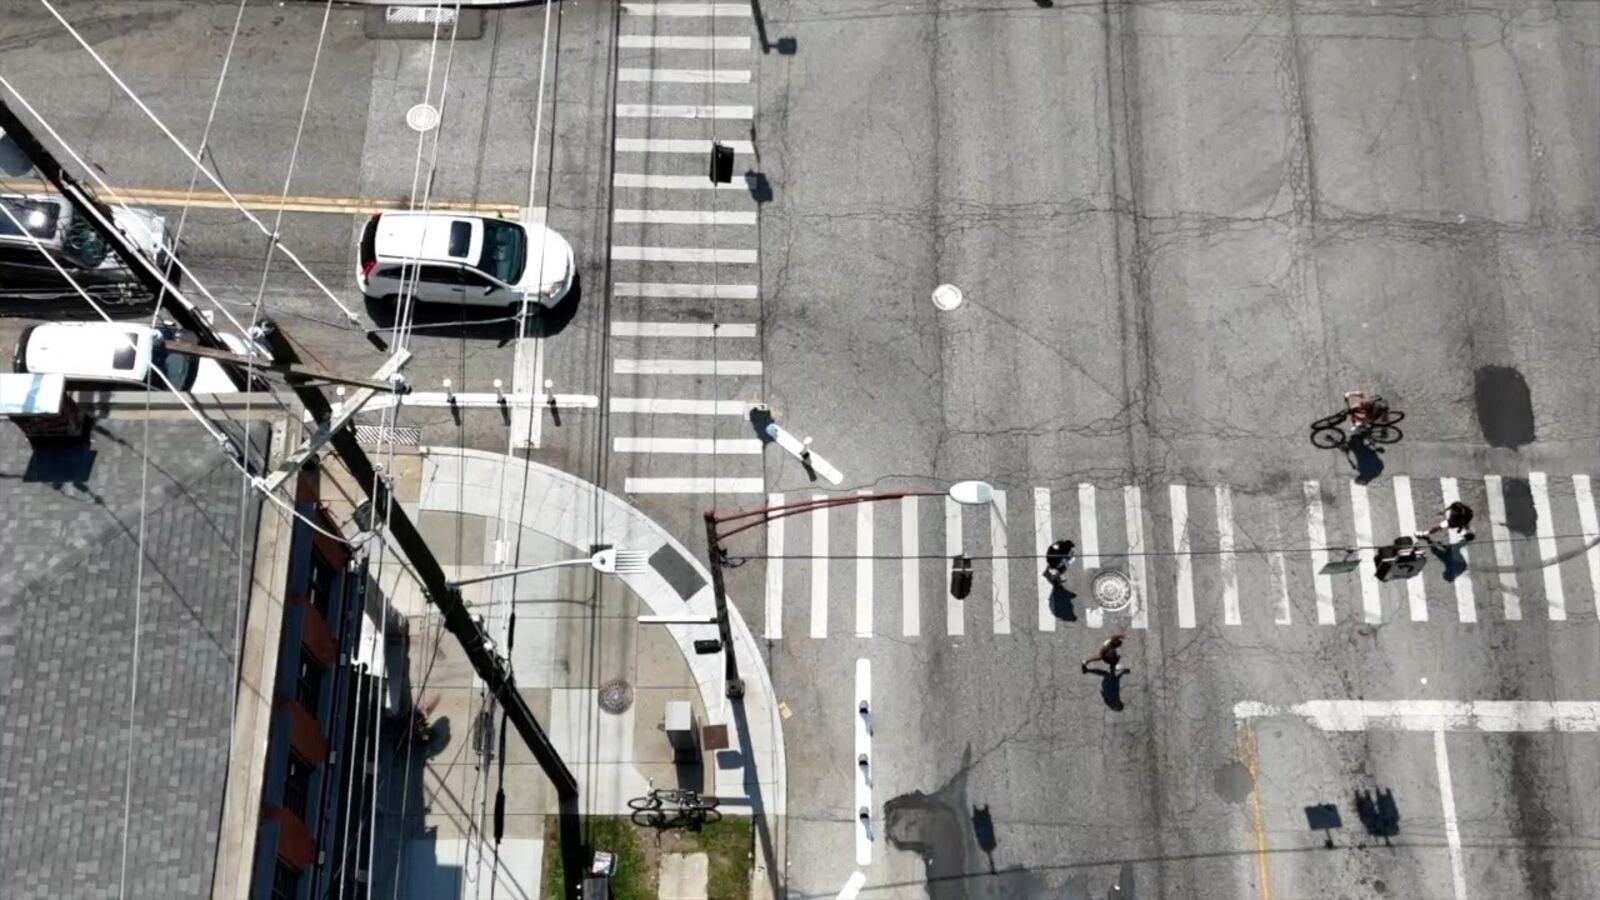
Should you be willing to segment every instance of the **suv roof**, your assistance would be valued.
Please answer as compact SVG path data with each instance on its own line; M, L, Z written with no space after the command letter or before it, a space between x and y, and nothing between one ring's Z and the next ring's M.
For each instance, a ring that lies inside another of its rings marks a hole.
M481 252L484 228L481 218L422 212L386 212L379 215L374 252L378 257L383 258L475 264Z

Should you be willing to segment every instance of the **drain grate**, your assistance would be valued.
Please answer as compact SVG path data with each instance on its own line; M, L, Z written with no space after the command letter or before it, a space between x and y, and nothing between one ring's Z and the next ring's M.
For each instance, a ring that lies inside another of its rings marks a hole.
M457 14L455 9L444 9L437 7L415 6L388 6L385 12L385 23L393 25L399 24L448 25L456 22Z
M1110 612L1119 612L1128 608L1133 602L1134 594L1131 582L1124 574L1114 571L1101 571L1092 582L1092 594L1102 610Z
M624 712L632 705L633 693L631 686L624 680L613 680L601 686L598 691L598 704L603 711L613 714L620 714Z
M415 447L420 445L422 429L418 426L399 426L390 428L378 425L356 425L355 430L358 442L364 445L375 446L384 441L390 441L396 446Z

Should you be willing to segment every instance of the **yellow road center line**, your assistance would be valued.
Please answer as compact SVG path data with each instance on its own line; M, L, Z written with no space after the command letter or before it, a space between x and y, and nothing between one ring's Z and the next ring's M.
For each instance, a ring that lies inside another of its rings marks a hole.
M1256 733L1252 723L1240 723L1238 739L1240 756L1249 774L1251 787L1249 796L1254 854L1256 859L1261 900L1273 900L1270 873L1266 831L1259 779L1259 763Z
M408 208L407 201L368 198L292 195L282 198L275 194L233 192L239 204L253 211L276 211L280 205L289 212L345 214L356 215ZM191 208L234 209L234 202L219 192L198 190L192 193L179 189L139 188L116 188L116 195L131 205L180 207L187 203ZM429 203L430 210L484 213L511 218L519 217L521 207L517 204L434 200ZM15 193L54 193L53 187L32 179L0 179L0 191ZM100 198L109 202L114 198L108 194Z

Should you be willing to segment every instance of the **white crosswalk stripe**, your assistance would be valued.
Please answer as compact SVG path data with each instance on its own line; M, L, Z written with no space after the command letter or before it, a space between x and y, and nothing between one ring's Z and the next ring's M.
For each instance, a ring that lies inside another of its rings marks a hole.
M624 16L647 17L717 17L748 18L751 14L750 8L747 4L731 3L680 2L646 2L646 0L631 0L620 5Z
M1128 574L1135 600L1132 606L1131 626L1136 629L1144 629L1148 627L1150 612L1154 599L1147 568L1147 549L1144 536L1142 488L1137 485L1128 485L1123 487L1125 521L1127 532Z
M1043 560L1049 547L1053 542L1053 525L1051 519L1051 496L1050 489L1046 487L1035 487L1034 492L1035 555L1037 560ZM1050 607L1053 587L1048 580L1041 578L1038 584L1038 625L1040 632L1056 631L1056 618Z
M873 521L874 503L864 502L856 505L856 572L855 633L857 637L871 637L873 633ZM862 495L870 495L863 490Z
M810 567L811 598L810 621L810 633L813 638L825 637L827 633L828 617L828 568L829 508L823 507L815 509L810 512L812 540ZM825 495L816 495L813 500L825 499Z
M1099 568L1100 564L1098 536L1098 520L1096 504L1096 490L1093 485L1080 483L1078 489L1080 540L1083 557L1084 571L1089 572ZM1088 627L1098 629L1103 625L1103 612L1095 603L1090 605L1084 616Z
M783 575L786 567L781 564L770 564L766 567L765 602L765 623L764 638L771 640L782 639L782 623ZM785 545L784 536L786 518L778 518L767 523L767 554L770 559L783 557ZM774 493L768 495L768 507L778 507L784 504L784 494Z
M750 38L746 36L709 37L705 36L678 36L629 34L619 36L618 45L622 49L693 50L747 50L751 48Z
M1600 597L1600 522L1597 522L1597 513L1590 476L1581 474L1573 476L1574 492L1583 543L1586 548L1585 555L1588 564L1591 594Z
M963 542L961 506L952 499L947 497L944 502L945 506L945 519L946 557L950 559L963 554ZM964 616L964 600L947 593L946 598L946 634L959 637L965 633Z
M1399 530L1398 535L1410 537L1419 530L1412 499L1410 477L1397 475L1392 480L1395 497L1395 506ZM1426 621L1428 617L1425 589L1426 580L1419 578L1409 578L1406 582L1410 617L1412 621Z
M737 431L732 416L747 417L761 404L763 378L758 230L759 208L743 173L758 169L748 126L755 114L757 60L749 35L722 35L752 15L748 4L699 2L629 2L622 3L615 68L615 128L612 212L616 240L609 249L612 299L618 312L607 335L613 381L607 409L614 450L627 454L625 488L661 492L727 484L740 493L765 492L772 463L799 465L782 447ZM709 157L716 143L734 153L736 177L729 183L714 183L702 167L697 175L668 173L691 172L684 157ZM812 591L823 591L810 631L827 633L826 562L813 565ZM782 597L770 597L768 629L782 632ZM837 472L820 464L829 451L818 447L816 468L835 484ZM823 513L788 524L791 532L812 520L827 523ZM768 588L782 593L781 577Z
M1336 623L1332 578L1325 570L1330 561L1324 508L1319 485L1314 481L1305 481L1303 485L1308 541L1310 552L1319 625L1332 625Z
M990 519L990 547L994 558L991 571L993 610L993 629L996 634L1010 633L1011 627L1009 561L1009 544L1006 532L1007 526L1007 512L1006 495L1003 490L995 490L989 507Z
M1225 485L1217 485L1214 490L1216 503L1219 553L1218 557L1222 580L1224 625L1239 626L1242 620L1239 602L1239 592L1234 540L1234 525L1231 489Z
M627 83L678 83L701 84L743 84L751 82L751 73L747 70L662 69L644 68L620 68L617 81Z
M1194 589L1188 516L1187 487L1180 484L1169 485L1169 499L1175 563L1176 567L1176 590L1177 620L1180 628L1194 628L1196 624L1194 604Z
M756 300L758 296L758 286L740 284L658 283L618 282L612 285L613 297L685 300L700 299L735 300Z
M1451 579L1455 592L1457 602L1458 620L1464 623L1474 623L1478 620L1472 581L1470 577L1463 577L1459 574ZM1456 478L1440 478L1442 503L1447 506L1460 500L1459 488ZM1463 546L1459 551L1464 562L1470 570L1470 560L1467 555L1467 548Z
M917 637L920 632L920 569L919 564L920 552L919 539L918 498L913 495L901 499L902 539L901 543L902 563L901 567L902 589L902 635L906 637Z
M1491 475L1484 478L1492 538L1502 597L1504 618L1509 621L1521 621L1521 605L1510 533L1506 523L1507 517L1501 476Z
M1366 485L1352 482L1350 486L1352 519L1355 536L1355 546L1359 548L1376 547L1373 531L1369 493ZM1370 576L1360 568L1357 572L1361 590L1363 621L1370 624L1377 624L1383 622L1383 614L1379 584L1375 576Z
M1524 481L1492 476L1476 480L1395 478L1369 486L1304 482L1294 496L1265 499L1222 485L1169 484L1157 487L1079 484L1062 490L1046 486L999 489L988 507L965 507L945 497L931 523L922 520L918 497L854 505L853 530L821 510L788 521L788 528L810 528L810 561L768 560L768 616L781 615L784 578L769 571L799 564L809 568L811 637L878 637L878 603L899 604L899 629L884 629L896 638L1040 636L1083 628L1287 628L1355 622L1424 628L1455 624L1516 627L1523 611L1515 582L1505 580L1518 559L1539 561L1543 571L1529 600L1541 624L1594 623L1600 591L1600 562L1592 559L1590 544L1600 540L1600 520L1590 475L1565 477L1532 472ZM1421 573L1399 585L1386 585L1375 577L1374 547L1424 530L1432 520L1416 510L1441 508L1481 489L1489 509L1476 520L1483 534L1469 545L1458 531L1436 542ZM1062 536L1073 540L1079 553L1065 576L1078 616L1052 608L1052 588L1042 576L1048 546ZM1089 588L1095 574L1119 571L1133 584L1137 602L1126 611L1099 610ZM945 587L951 558L976 559L975 590L963 601ZM924 565L939 568L941 588L930 600L944 605L943 621L929 628L922 622ZM828 559L853 559L851 585L830 593ZM1477 601L1505 592L1504 614L1485 615ZM1012 600L1020 596L1034 600L1036 614L1014 617ZM1018 490L1031 500L1020 515L1011 515ZM1214 500L1217 526L1213 546L1206 503ZM782 555L783 531L769 543L769 557ZM1383 602L1399 602L1404 591L1408 609L1384 611ZM1294 616L1297 598L1316 613ZM1480 573L1471 568L1474 559L1495 560ZM1102 503L1105 492L1120 492L1121 503ZM877 529L901 539L880 545ZM1302 522L1283 516L1290 508L1300 510ZM944 553L923 553L929 539ZM1568 565L1566 577L1549 571Z
M1549 618L1554 621L1565 620L1567 616L1564 589L1560 574L1558 550L1554 535L1553 520L1546 474L1541 472L1529 472L1528 481L1536 517L1535 522L1538 539L1538 550L1544 582Z
M749 120L754 118L754 106L744 105L684 104L646 104L618 104L614 112L619 119L643 118L696 119L720 119Z
M707 157L714 142L712 139L616 138L615 148L618 153L642 153L689 154ZM752 142L745 140L718 140L717 142L734 150L736 155L754 155L754 146Z

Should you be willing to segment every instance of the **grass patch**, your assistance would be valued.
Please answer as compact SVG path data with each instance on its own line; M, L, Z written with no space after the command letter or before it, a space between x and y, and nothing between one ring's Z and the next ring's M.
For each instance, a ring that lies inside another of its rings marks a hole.
M728 817L705 826L698 832L685 828L659 830L635 825L627 816L596 816L583 819L586 841L592 846L617 854L617 872L612 881L612 893L617 900L655 900L659 863L662 853L706 852L708 856L708 877L707 892L709 900L748 900L754 823L749 817ZM556 818L547 819L543 895L548 900L560 900L563 895L563 872Z
M725 817L719 822L706 825L698 834L685 831L671 832L676 837L689 838L698 845L675 852L702 851L708 853L708 900L748 900L752 862L750 857L753 847L753 820L749 817Z

